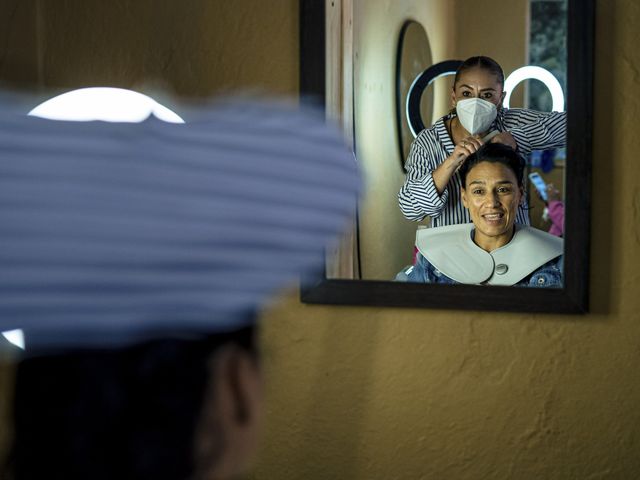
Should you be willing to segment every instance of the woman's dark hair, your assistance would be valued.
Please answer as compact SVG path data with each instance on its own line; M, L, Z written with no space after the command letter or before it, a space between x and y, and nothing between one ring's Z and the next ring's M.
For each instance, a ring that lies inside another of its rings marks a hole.
M481 68L497 76L499 84L504 88L504 74L502 68L496 61L489 57L483 56L474 56L465 60L456 71L454 82L454 87L458 83L460 75L466 71L473 68Z
M468 173L473 167L482 162L500 163L506 166L512 170L516 177L519 187L523 187L523 179L525 164L522 158L514 149L507 145L500 143L487 143L468 157L462 165L459 170L463 188L466 188L466 181Z
M210 359L217 349L230 343L244 349L257 359L254 326L228 333L214 335L199 339L175 339L157 340L121 349L83 350L26 359L18 364L14 406L14 444L8 468L15 480L45 478L88 479L112 479L127 478L163 480L191 478L196 468L194 440L197 425L201 415L205 394L211 391ZM210 453L215 461L222 449L224 438Z

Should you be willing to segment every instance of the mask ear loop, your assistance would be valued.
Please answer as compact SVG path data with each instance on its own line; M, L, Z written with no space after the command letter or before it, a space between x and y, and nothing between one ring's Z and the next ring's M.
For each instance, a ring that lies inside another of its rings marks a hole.
M457 117L457 109L456 111L457 105L457 100L452 106L449 112L449 116L454 115ZM452 87L452 92L455 98L455 80L454 78L454 83Z
M504 101L506 97L506 92L504 89L504 82L503 80L502 89L503 89L502 93L502 97L498 105L497 106L499 114L505 107L504 106Z

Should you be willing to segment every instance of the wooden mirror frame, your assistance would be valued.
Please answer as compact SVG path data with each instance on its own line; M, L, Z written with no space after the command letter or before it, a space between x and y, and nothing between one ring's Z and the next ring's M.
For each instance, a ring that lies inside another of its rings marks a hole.
M304 278L301 287L301 299L303 303L322 304L406 307L421 308L479 310L545 313L586 313L589 307L591 171L593 109L593 87L595 0L568 0L567 127L567 156L565 168L566 207L565 226L565 244L569 246L564 253L564 288L552 289L517 287L490 287L470 285L439 285L383 281ZM300 0L300 96L314 98L325 104L325 95L325 0Z

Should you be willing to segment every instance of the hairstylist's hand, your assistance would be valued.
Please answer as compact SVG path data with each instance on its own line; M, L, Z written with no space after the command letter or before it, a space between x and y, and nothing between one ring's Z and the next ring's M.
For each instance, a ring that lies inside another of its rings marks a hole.
M464 139L459 143L455 147L453 152L451 156L454 162L454 166L457 170L464 162L468 156L476 152L483 144L482 140L475 136L469 136Z
M470 155L477 151L481 147L484 142L475 136L469 136L462 140L455 146L453 151L432 173L433 180L435 184L438 194L442 195L451 178Z
M501 143L509 146L515 150L517 149L517 145L515 140L513 136L508 132L501 132L493 137L491 140L491 143Z

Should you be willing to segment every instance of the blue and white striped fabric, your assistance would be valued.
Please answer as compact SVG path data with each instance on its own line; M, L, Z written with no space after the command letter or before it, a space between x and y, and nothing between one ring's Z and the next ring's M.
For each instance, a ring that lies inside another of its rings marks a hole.
M196 114L196 119L182 126L150 119L140 124L58 122L22 116L0 115L0 330L25 328L28 347L117 345L164 335L212 333L243 327L270 295L303 272L323 267L323 246L347 225L355 205L359 182L354 159L336 131L326 125L321 113L283 107L273 103L228 103Z
M431 226L435 227L471 222L470 218L460 199L461 189L461 179L456 171L442 195L439 195L431 174L446 158L452 154L455 147L444 122L452 117L448 115L440 119L432 126L422 131L413 142L407 162L407 178L398 195L400 209L407 219L417 221L431 216ZM566 114L562 112L546 113L523 109L501 109L490 130L509 131L516 141L520 153L527 154L533 150L543 150L563 147L566 143ZM525 204L518 209L516 223L529 224L527 205Z

